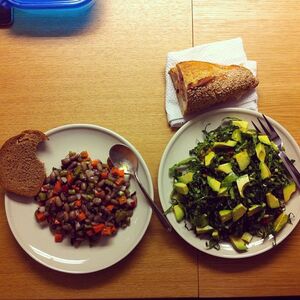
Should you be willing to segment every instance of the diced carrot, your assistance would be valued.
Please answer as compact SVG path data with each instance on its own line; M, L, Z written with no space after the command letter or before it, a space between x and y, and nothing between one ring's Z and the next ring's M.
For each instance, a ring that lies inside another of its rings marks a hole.
M44 212L39 212L38 209L35 213L36 220L39 222L42 222L46 220L46 217Z
M127 203L127 199L125 195L123 195L117 198L117 199L120 205L122 205L126 203Z
M112 211L113 210L115 206L112 204L110 204L105 207L108 209L111 213Z
M116 227L114 226L106 226L102 229L101 234L104 236L109 236L116 232Z
M86 219L86 214L82 211L78 213L80 214L77 215L77 219L80 221L84 221L82 220Z
M63 238L63 234L61 233L55 233L54 238L55 238L55 242L62 242Z
M82 204L81 200L77 200L74 202L74 206L78 208L79 206L80 208Z
M108 171L104 171L102 172L101 173L101 178L103 179L107 179L108 177L108 173L109 175Z
M94 225L93 228L94 232L97 233L101 232L105 226L103 223L99 223L101 224Z
M92 164L91 162L93 168L97 168L97 166L100 161L97 159L96 160L92 160Z
M89 155L87 151L82 151L80 154L81 157L84 158L84 159L89 157Z
M68 172L67 176L67 180L68 184L71 184L73 182L74 178L72 174L73 173Z
M111 170L112 175L117 176L124 177L125 174L123 169L118 169L120 168L113 167Z
M57 181L54 186L53 191L53 192L57 194L61 191L62 185L63 184L59 181Z
M123 177L119 177L115 180L115 184L119 186L123 184L125 181Z

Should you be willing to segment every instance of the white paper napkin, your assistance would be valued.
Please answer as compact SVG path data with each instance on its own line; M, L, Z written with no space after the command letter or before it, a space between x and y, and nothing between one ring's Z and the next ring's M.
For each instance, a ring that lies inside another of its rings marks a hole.
M233 64L242 65L251 70L256 77L257 66L255 61L248 61L244 49L241 37L233 39L206 44L175 52L169 52L167 56L166 71L166 98L165 107L169 124L172 127L179 127L189 120L188 118L184 118L181 112L174 87L171 79L168 73L170 69L175 66L178 62L192 60L197 60L220 64L229 65ZM241 100L215 106L212 108L229 107L237 107L246 108L254 110L257 110L257 104L258 96L255 90L253 90L247 95L241 99Z

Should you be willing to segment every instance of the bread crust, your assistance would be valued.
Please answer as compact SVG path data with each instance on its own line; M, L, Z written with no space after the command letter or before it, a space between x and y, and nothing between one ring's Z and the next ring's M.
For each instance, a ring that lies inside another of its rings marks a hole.
M251 71L244 67L235 65L227 66L205 62L195 61L188 61L179 63L169 71L177 96L180 107L184 116L196 113L206 109L216 104L228 101L241 99L243 96L258 85L258 81L252 73Z
M38 192L45 178L45 171L44 164L37 159L36 152L38 144L48 139L46 135L43 132L35 130L26 130L21 133L7 140L0 149L0 183L6 191L12 192L19 195L27 197L35 196Z

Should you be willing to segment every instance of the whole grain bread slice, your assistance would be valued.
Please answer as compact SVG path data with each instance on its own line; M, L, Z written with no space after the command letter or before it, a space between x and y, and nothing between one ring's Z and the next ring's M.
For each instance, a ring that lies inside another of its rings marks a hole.
M46 135L42 132L37 130L25 130L20 134L9 139L4 143L0 150L0 183L6 191L12 192L19 195L27 197L35 196L42 185L46 175L44 165L36 156L36 152L38 144L48 139Z

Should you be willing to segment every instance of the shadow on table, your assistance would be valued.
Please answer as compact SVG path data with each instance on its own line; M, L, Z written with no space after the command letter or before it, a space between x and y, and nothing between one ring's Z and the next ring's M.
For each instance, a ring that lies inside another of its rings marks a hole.
M94 5L78 9L47 10L24 10L14 9L14 25L8 30L11 30L12 34L23 36L42 37L50 37L79 35L80 34L90 27L94 20L96 9L98 14L101 10L100 6L102 1L97 1Z

